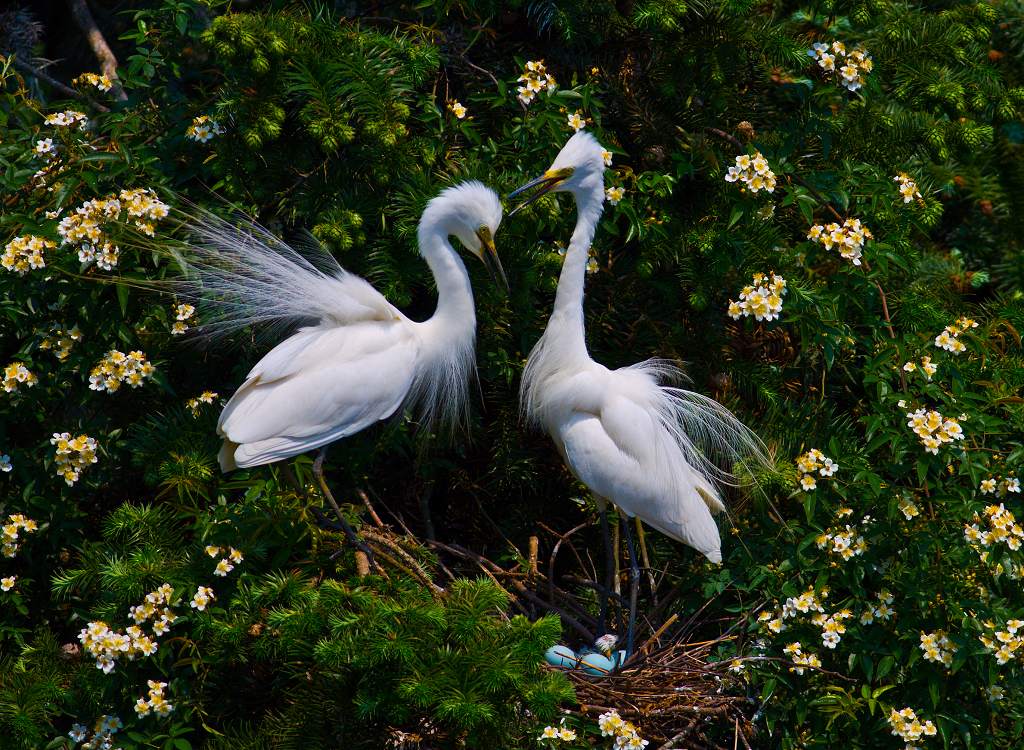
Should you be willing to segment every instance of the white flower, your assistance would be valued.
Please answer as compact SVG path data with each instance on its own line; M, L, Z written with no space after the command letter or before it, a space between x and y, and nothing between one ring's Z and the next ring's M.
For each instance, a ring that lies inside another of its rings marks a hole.
M204 611L207 606L215 597L213 590L211 588L203 586L199 586L190 604L191 607L199 611Z
M46 138L37 141L34 150L36 154L40 155L51 154L55 154L57 149L53 142L52 138Z
M0 591L4 592L8 592L13 588L16 581L17 576L10 576L6 577L0 578Z
M467 114L467 109L459 101L455 100L449 103L448 107L457 119L464 119Z
M620 187L610 187L606 189L606 198L611 205L616 205L621 201L624 196L625 192L624 188Z
M586 126L587 121L579 110L575 112L567 115L568 126L576 132L578 132Z
M9 454L2 454L0 457L0 471L7 473L12 471L13 467L10 458Z

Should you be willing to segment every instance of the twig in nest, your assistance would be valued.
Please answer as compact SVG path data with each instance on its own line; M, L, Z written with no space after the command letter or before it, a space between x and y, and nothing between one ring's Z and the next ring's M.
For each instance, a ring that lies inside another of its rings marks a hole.
M658 750L671 750L675 744L684 740L695 730L699 723L700 719L695 717L686 727L671 738L658 748Z
M361 531L364 538L377 545L386 547L400 557L409 568L402 567L423 583L435 596L444 592L443 588L434 583L428 573L413 556L406 551L401 546L384 535L372 530L363 527Z

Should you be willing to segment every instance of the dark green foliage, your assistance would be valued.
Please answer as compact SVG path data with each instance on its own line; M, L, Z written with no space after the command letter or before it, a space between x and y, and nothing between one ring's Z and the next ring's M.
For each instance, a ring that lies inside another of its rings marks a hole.
M748 0L607 2L249 3L150 0L110 20L127 103L88 90L110 113L70 100L7 60L0 65L0 244L30 233L58 242L57 223L85 201L141 186L227 213L221 194L290 240L307 231L416 318L431 314L434 291L415 246L415 225L426 201L453 182L475 177L504 192L545 170L569 133L565 116L578 110L615 158L606 180L627 192L601 219L586 304L589 350L610 368L658 355L685 361L693 389L721 400L765 438L776 466L754 471L755 485L730 492L721 570L654 533L647 535L652 564L679 593L662 615L704 613L687 631L696 640L732 634L715 659L768 655L723 688L749 694L759 747L895 747L887 710L909 706L938 726L924 747L1016 748L1024 723L1021 662L999 666L979 639L990 621L1024 618L1019 555L1001 547L983 560L963 532L993 502L1024 518L1019 495L981 496L981 479L1021 472L1024 289L1024 10L1018 1L949 0L926 6L878 0L754 3ZM169 221L151 239L117 229L122 258L114 272L83 267L68 246L46 251L46 267L19 275L0 269L0 367L22 361L40 382L0 393L0 454L10 454L14 470L0 474L0 519L21 512L40 525L0 567L18 583L0 598L0 748L64 747L71 724L117 713L128 726L117 738L123 749L382 747L401 732L423 736L422 747L525 747L574 700L565 680L539 667L546 646L576 637L548 616L527 622L492 582L441 577L441 559L417 546L414 556L447 590L436 598L411 575L357 577L351 553L325 525L308 458L222 477L216 464L218 407L268 347L266 331L216 341L170 336L174 301L150 285L179 272L165 251ZM582 575L601 549L593 508L546 437L523 431L515 400L522 364L545 324L572 219L569 198L550 196L502 225L496 241L514 288L504 299L469 258L478 305L480 386L470 435L422 442L402 419L332 447L329 480L351 523L369 523L358 492L365 489L385 519L424 535L426 505L439 540L454 541L505 564L538 533L544 558L560 534L577 526L578 563L563 545L556 574ZM109 676L76 651L78 631L92 620L126 628L128 609L165 581L173 587L179 620L154 656L120 664ZM752 620L811 589L829 588L828 612L851 609L842 642L831 651L805 617L777 635ZM143 386L106 394L88 390L89 371L112 349L143 350L157 371ZM789 283L780 321L730 320L725 309L755 274L773 271ZM814 42L867 48L875 66L854 94L805 54ZM859 217L874 235L859 267L806 238L810 225ZM906 412L921 406L962 419L966 440L932 455L906 426ZM1 50L73 59L67 80L95 63L43 40L24 9L0 34ZM99 457L71 487L56 474L53 432L95 436ZM723 178L737 154L763 152L779 181L774 194L744 192ZM821 534L865 517L866 553L845 561L818 544ZM794 458L813 447L840 462L840 473L800 492ZM515 97L524 62L543 58L559 85L524 107ZM147 679L165 680L175 709L169 718L133 716ZM962 314L980 321L958 357L934 347L935 336ZM945 630L959 649L951 668L921 659L920 634ZM85 335L63 360L39 345L54 327L77 324ZM35 142L52 136L64 171L38 184ZM884 588L895 594L896 619L863 625L858 619ZM216 577L206 546L239 549L246 558L228 577ZM45 126L44 115L69 108L86 110L92 125L83 131ZM792 672L785 646L799 640L827 671ZM205 144L185 138L189 123L205 114L225 129ZM892 179L911 174L922 196L904 204ZM188 605L197 586L213 586L217 598L202 612ZM924 355L940 366L933 379L902 369ZM456 99L469 109L463 120L448 107ZM990 687L1004 688L1003 702L988 701ZM715 741L735 742L731 722ZM208 389L213 403L186 404Z

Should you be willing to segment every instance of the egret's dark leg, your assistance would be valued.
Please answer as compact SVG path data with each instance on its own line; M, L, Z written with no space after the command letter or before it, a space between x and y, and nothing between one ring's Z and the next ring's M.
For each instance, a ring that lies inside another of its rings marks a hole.
M627 632L627 641L626 652L627 658L633 655L636 615L640 571L638 563L630 525L631 519L623 517L622 527L628 549L630 561L630 608Z
M327 452L327 446L323 446L319 451L313 465L313 472L318 481L324 496L333 509L341 525L347 540L357 551L357 568L362 568L361 562L363 562L368 571L369 566L373 564L373 554L369 547L359 538L354 530L346 520L327 485L323 472L323 465ZM365 556L365 561L358 560L360 553Z
M598 637L606 633L608 612L613 583L614 552L610 532L607 516L607 505L602 502L599 507L600 520L606 555L604 589L601 594L600 610L598 628Z

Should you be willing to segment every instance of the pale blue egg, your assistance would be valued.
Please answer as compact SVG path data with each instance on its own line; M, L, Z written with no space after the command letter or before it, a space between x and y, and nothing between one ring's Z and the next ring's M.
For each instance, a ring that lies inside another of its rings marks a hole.
M599 653L593 652L580 655L580 665L583 671L587 674L601 676L613 673L616 667L616 662Z
M556 644L547 650L545 657L546 661L553 666L568 669L575 669L578 663L577 655L573 649L561 644Z

